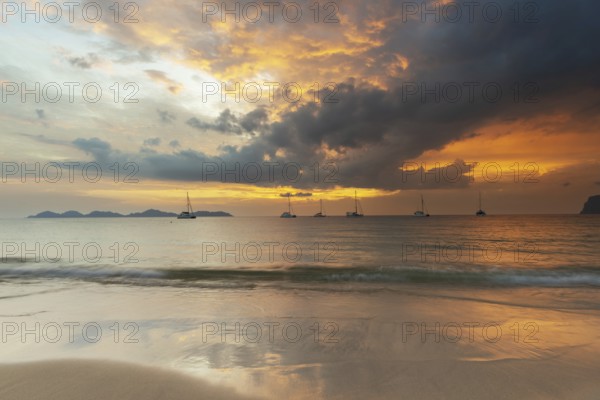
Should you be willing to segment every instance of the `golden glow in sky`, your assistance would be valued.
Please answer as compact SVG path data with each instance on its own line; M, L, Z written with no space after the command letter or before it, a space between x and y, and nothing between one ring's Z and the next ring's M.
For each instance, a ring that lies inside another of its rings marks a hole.
M528 45L530 37L559 38L566 26L551 30L548 24L521 20L507 10L502 19L491 21L477 12L456 21L442 11L436 16L393 2L294 3L302 12L298 18L264 6L259 19L250 1L203 4L190 2L146 2L121 9L117 16L107 3L102 18L93 24L75 12L74 21L64 18L57 23L22 23L19 16L4 15L0 72L3 100L0 125L3 134L0 158L8 163L97 162L107 171L113 163L137 165L137 184L73 182L66 186L75 197L71 204L62 184L43 188L60 208L78 208L95 209L101 204L135 210L164 207L177 208L182 191L189 191L203 208L226 208L242 215L270 215L273 203L289 192L311 194L294 200L308 205L325 198L342 214L356 189L373 214L407 213L413 208L413 198L424 191L432 203L440 202L440 213L462 213L464 199L483 189L499 213L537 212L539 199L548 199L547 212L576 212L585 198L599 190L598 113L592 108L597 91L584 83L593 72L583 53L567 65L569 47L548 49ZM197 170L201 163L250 164L266 161L300 164L304 170L315 164L334 164L333 181L276 179L271 181L202 179ZM401 170L406 163L435 168L463 162L481 167L492 163L503 169L503 180L467 179L458 183L405 180ZM44 202L20 203L29 190L19 187L20 174L3 171L7 198L16 199L20 214L45 209ZM524 189L522 175L535 171L536 182ZM21 52L23 44L41 49L36 52ZM222 12L222 5L240 14ZM57 87L63 96L55 102ZM439 11L451 3L441 2ZM543 74L536 66L545 65Z

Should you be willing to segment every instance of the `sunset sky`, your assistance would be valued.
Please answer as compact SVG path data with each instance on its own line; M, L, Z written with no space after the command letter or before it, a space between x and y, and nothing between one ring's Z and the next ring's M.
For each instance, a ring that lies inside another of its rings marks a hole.
M23 13L21 2L2 5L0 32L0 105L1 217L22 217L43 211L110 210L124 213L152 208L176 212L183 210L187 190L196 210L224 210L240 216L280 214L288 205L284 195L292 192L295 211L300 215L314 215L322 198L328 214L341 214L353 208L352 196L357 189L365 214L413 214L423 194L431 214L473 214L481 191L487 213L578 213L589 195L600 194L600 31L598 2L548 0L538 4L509 0L477 2L473 10L463 3L429 2L385 1L298 1L269 8L264 2L143 1L118 3L118 16L112 0L74 6L71 23L66 5L59 16L47 2L38 3L39 15ZM101 167L102 179L82 178L81 165ZM74 163L72 181L66 163ZM93 22L99 5L103 17ZM57 165L61 167L62 179L56 179ZM29 10L35 10L36 2L28 1ZM115 183L115 164L120 173Z

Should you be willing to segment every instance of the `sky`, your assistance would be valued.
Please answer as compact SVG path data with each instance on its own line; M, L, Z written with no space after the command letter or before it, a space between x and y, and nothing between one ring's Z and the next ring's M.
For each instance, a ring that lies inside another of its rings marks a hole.
M366 215L413 214L423 196L430 214L474 214L481 193L487 214L578 213L589 195L600 194L600 23L600 3L589 1L382 1L368 2L359 0L266 2L137 1L139 2L2 2L0 33L0 217L23 217L46 210L58 212L104 210L127 213L152 208L176 212L184 209L187 191L196 210L224 210L238 216L276 216L286 209L288 194L298 215L314 215L322 199L328 215L352 211L355 191Z

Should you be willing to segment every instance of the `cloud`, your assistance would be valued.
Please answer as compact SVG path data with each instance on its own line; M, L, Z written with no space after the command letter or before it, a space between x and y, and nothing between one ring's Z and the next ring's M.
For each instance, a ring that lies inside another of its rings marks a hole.
M161 139L157 137L156 138L152 138L144 140L143 144L145 145L143 146L159 146L161 142Z
M173 114L168 111L157 109L157 112L162 123L170 123L174 122L176 118L174 114Z
M146 74L153 80L160 83L164 84L171 93L176 94L182 90L183 86L179 83L171 79L167 76L165 72L157 70L147 69L149 70L145 70Z
M340 24L314 24L310 18L298 23L221 24L217 17L199 28L191 4L168 3L154 7L152 12L164 13L164 19L149 19L148 24L111 24L103 33L115 39L121 48L159 58L179 54L185 67L242 82L260 76L269 76L278 81L321 82L320 98L324 99L329 93L322 85L326 81L336 82L335 94L339 103L307 101L292 105L277 103L277 116L270 116L263 106L248 112L242 108L228 108L215 118L208 119L192 116L185 123L198 130L240 136L214 150L198 144L197 149L148 155L130 154L148 167L148 174L167 179L202 179L197 166L203 162L261 163L266 160L298 163L304 166L334 161L336 183L313 182L303 179L289 184L302 188L322 186L370 187L389 190L420 187L420 182L401 169L405 162L469 138L491 126L514 121L529 121L551 115L564 116L564 121L546 127L549 140L554 132L585 131L597 136L600 106L598 102L600 55L591 37L600 37L600 26L593 16L600 14L600 2L547 0L537 12L538 23L514 23L511 12L513 0L501 0L495 3L507 12L497 24L485 21L480 12L472 23L465 13L459 22L422 22L420 18L403 19L401 0L384 0L376 5L355 0L348 0L340 10ZM182 86L157 69L145 69L147 75L177 93ZM498 101L490 101L483 87L500 88L502 95ZM456 102L451 99L452 89L462 93ZM171 121L169 114L159 115L163 122ZM468 187L462 176L458 183ZM177 25L177 31L163 28ZM432 173L450 172L439 168ZM445 187L442 183L427 188Z
M87 139L81 138L75 139L72 143L76 148L81 150L88 154L92 155L95 160L106 165L111 164L114 157L121 153L117 151L113 151L112 147L109 143L98 138L94 137L95 138Z
M389 91L371 87L357 87L350 83L339 86L340 103L316 105L312 103L291 109L281 115L279 121L272 122L262 129L262 133L242 147L223 147L226 157L243 161L253 158L261 160L265 157L276 160L279 154L285 154L281 158L307 165L317 162L323 164L330 158L338 165L337 177L343 186L370 187L394 190L406 184L401 169L403 163L420 155L427 150L440 148L452 142L468 136L480 125L481 114L486 115L485 110L478 114L466 107L450 107L446 110L435 104L421 104L419 99L403 102L400 89ZM504 109L499 106L495 112L504 113ZM448 111L454 109L454 117L449 117ZM490 120L496 116L488 112Z
M180 142L177 140L173 140L169 142L169 146L173 148L177 148L180 147Z
M264 107L260 107L248 113L242 117L240 121L240 125L245 131L250 132L255 132L263 130L267 124L268 120L268 114Z
M239 135L246 133L253 135L258 131L264 130L267 126L268 116L265 108L258 108L240 117L233 114L230 109L226 109L212 122L206 122L194 117L189 119L186 124L196 129L203 131L213 130L225 134L232 134Z
M397 182L398 188L407 190L414 189L446 189L455 188L459 189L468 187L470 183L475 181L474 173L477 163L468 163L463 160L457 160L446 165L433 166L432 168L427 168L427 166L417 163L408 162L403 164L399 170L401 179Z
M21 133L18 135L23 136L29 138L40 143L55 145L70 145L72 144L68 141L59 139L51 138L41 134L37 135L34 135L25 133Z
M190 149L174 151L170 153L140 150L136 153L118 151L101 139L77 139L72 145L92 155L94 161L107 166L132 162L137 165L139 171L138 178L156 181L205 183L210 182L233 183L273 188L284 187L305 188L309 190L289 191L291 197L309 197L312 190L337 190L345 187L362 187L388 190L409 189L430 189L467 190L472 187L482 190L495 190L499 197L503 192L506 199L512 199L502 207L518 209L521 197L532 196L531 191L525 191L525 187L530 188L535 187L538 199L543 202L544 197L558 195L555 188L565 182L571 182L573 189L568 191L570 196L594 193L595 181L600 167L598 163L578 164L554 170L541 176L535 185L517 185L509 178L499 183L487 184L465 178L470 174L466 172L455 183L449 184L448 179L435 180L430 178L438 175L452 177L456 169L452 166L459 166L465 171L474 166L457 160L449 166L432 168L425 170L409 168L404 171L418 171L407 178L401 174L390 177L373 175L371 171L358 170L350 173L341 173L345 168L356 167L350 159L347 164L333 164L334 168L330 169L323 164L295 164L291 158L274 156L266 161L262 152L256 151L255 147L226 147L218 154L212 155ZM549 213L553 208L565 210L559 206L564 199L553 198L553 206L548 205L544 210ZM362 178L361 173L375 177L371 183L361 186ZM419 178L421 172L429 175L424 184ZM315 180L315 168L322 174ZM296 167L303 170L299 175Z
M229 110L231 109L226 109L212 122L208 122L202 121L195 117L191 118L185 123L192 127L202 131L213 130L222 133L231 134L231 133L240 135L243 132L239 126L237 117Z
M289 192L287 193L283 193L278 196L283 197L312 197L313 193L298 192L294 194Z
M47 122L46 121L47 118L44 110L42 109L36 109L35 112L37 116L38 120L40 120L43 126L47 128L49 126Z
M83 69L89 69L93 67L99 61L99 57L95 53L90 53L84 57L70 57L66 60L73 66Z

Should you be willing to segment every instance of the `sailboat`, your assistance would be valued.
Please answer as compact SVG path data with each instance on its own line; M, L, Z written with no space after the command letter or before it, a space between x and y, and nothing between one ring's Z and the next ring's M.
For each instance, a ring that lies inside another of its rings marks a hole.
M323 212L322 199L320 199L320 211L313 216L314 217L326 217L325 213L324 215Z
M419 217L427 217L431 216L426 211L424 205L424 200L422 194L421 197L421 210L416 211L414 212L414 216Z
M287 195L288 199L288 211L282 213L280 217L281 218L296 218L296 215L292 213L291 205L291 201L290 199L291 195L289 194Z
M479 209L476 213L475 215L480 217L485 216L487 215L485 211L483 211L482 206L481 196L481 192L479 192Z
M355 211L353 212L347 212L346 215L348 217L363 217L364 215L362 212L362 208L360 205L359 200L358 202L356 191L355 192ZM360 214L359 211L359 207L360 209Z
M196 216L194 215L189 197L189 191L187 194L187 211L183 211L178 215L177 219L196 219Z

